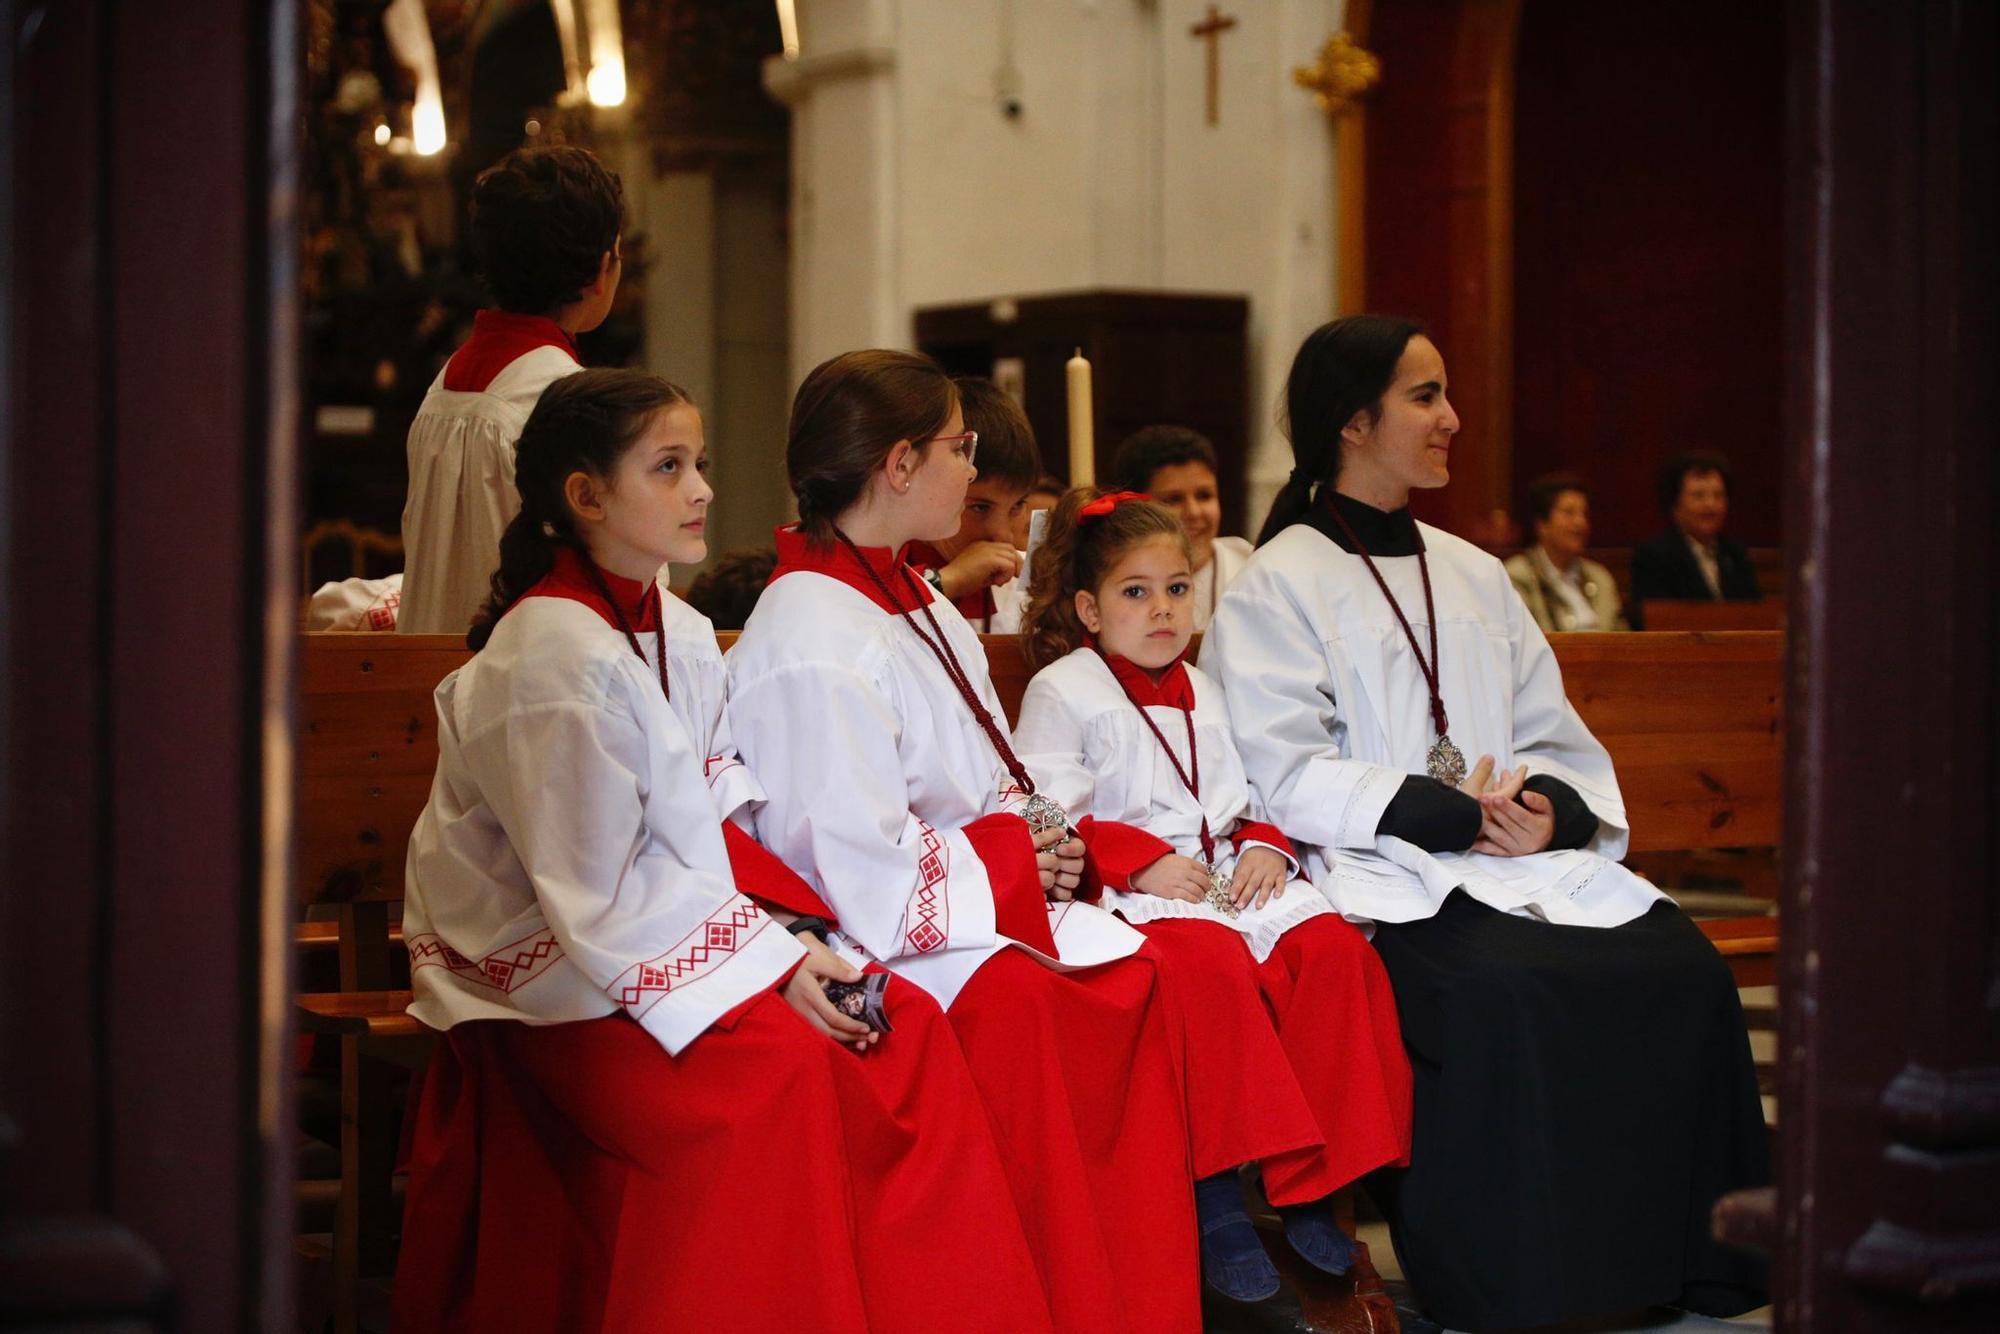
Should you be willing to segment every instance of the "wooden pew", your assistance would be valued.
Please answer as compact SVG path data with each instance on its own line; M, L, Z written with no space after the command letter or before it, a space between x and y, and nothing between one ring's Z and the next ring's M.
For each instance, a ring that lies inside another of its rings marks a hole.
M1782 600L1768 597L1757 601L1649 600L1642 605L1646 628L1651 631L1747 631L1780 630L1784 629L1784 604Z
M427 798L437 756L433 688L470 655L456 636L329 633L305 635L302 655L299 746L298 881L302 903L334 908L337 924L302 923L301 947L338 950L340 991L297 997L300 1027L339 1038L342 1055L342 1175L333 1248L337 1328L356 1329L356 1291L362 1276L387 1274L395 1225L390 1181L396 1112L387 1097L395 1067L426 1034L404 1011L411 993L391 986L399 929L390 912L403 895L403 867L411 830ZM1782 637L1774 632L1648 634L1562 634L1552 639L1571 699L1614 758L1634 830L1634 851L1773 846L1780 836ZM1777 941L1775 918L1701 923L1744 986L1770 983ZM987 636L988 661L1004 711L1013 719L1030 675L1012 637Z
M392 910L403 898L403 865L410 833L427 797L438 754L432 691L467 656L461 638L352 633L305 635L300 665L299 748L297 762L296 881L303 906L333 909L334 920L300 922L296 942L305 950L337 950L339 991L298 996L295 1012L302 1031L336 1037L340 1052L340 1175L331 1248L334 1325L338 1334L359 1330L363 1279L386 1277L392 1267L396 1222L392 1177L399 1117L395 1101L403 1070L420 1061L429 1036L405 1011L411 994L394 986L408 971Z

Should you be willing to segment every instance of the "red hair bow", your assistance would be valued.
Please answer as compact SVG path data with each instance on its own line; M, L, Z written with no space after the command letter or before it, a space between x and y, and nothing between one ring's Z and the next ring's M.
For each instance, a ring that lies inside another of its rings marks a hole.
M1078 513L1078 522L1100 518L1109 514L1122 504L1137 501L1145 501L1153 499L1149 494L1132 491L1121 491L1102 495L1082 506Z

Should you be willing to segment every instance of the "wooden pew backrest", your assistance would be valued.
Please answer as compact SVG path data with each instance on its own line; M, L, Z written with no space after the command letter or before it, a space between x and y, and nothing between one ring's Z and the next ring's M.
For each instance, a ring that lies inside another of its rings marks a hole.
M1780 839L1782 635L1766 632L1574 634L1552 638L1570 699L1613 757L1633 827L1634 851L1772 846ZM298 842L300 895L310 903L401 899L404 859L411 828L427 799L438 753L433 692L439 680L470 657L458 637L326 632L303 637ZM985 643L996 689L1010 719L1015 715L1030 675L1012 636L988 636ZM736 636L719 635L725 651Z
M1648 631L1774 631L1783 629L1784 605L1783 600L1768 598L1756 601L1651 600L1643 604L1644 625Z
M1779 843L1782 802L1782 635L1773 631L1701 633L1646 632L1554 635L1552 639L1570 700L1612 757L1630 820L1633 851L1766 847Z
M304 634L300 676L297 849L299 896L308 903L343 903L402 899L404 862L410 833L428 798L438 754L434 690L441 680L470 657L459 636L328 632Z

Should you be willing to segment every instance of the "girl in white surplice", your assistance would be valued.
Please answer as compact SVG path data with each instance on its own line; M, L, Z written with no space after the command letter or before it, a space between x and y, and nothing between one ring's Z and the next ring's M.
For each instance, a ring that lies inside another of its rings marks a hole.
M1016 733L1023 755L1048 792L1075 814L1104 884L1104 903L1139 929L1159 956L1159 975L1181 1043L1204 1274L1219 1291L1250 1302L1277 1292L1280 1280L1244 1210L1237 1168L1255 1159L1292 1249L1322 1271L1345 1273L1353 1255L1328 1203L1333 1191L1375 1168L1408 1163L1411 1078L1385 970L1364 938L1306 881L1285 834L1261 819L1251 800L1218 687L1183 658L1193 633L1196 600L1190 541L1177 515L1141 494L1079 488L1055 506L1036 564L1023 647L1039 670L1026 689Z
M1495 558L1410 516L1409 491L1444 486L1456 428L1441 353L1412 323L1363 315L1324 325L1304 342L1288 379L1287 410L1297 466L1275 503L1251 563L1222 599L1200 654L1201 667L1221 684L1249 781L1272 821L1299 843L1315 885L1350 920L1369 923L1393 985L1416 1081L1411 1166L1374 1179L1406 1272L1427 1315L1462 1330L1531 1326L1662 1303L1729 1315L1763 1303L1759 1263L1710 1240L1709 1210L1720 1194L1768 1179L1768 1146L1740 1007L1727 966L1673 903L1619 865L1629 831L1610 757L1566 701L1556 659Z

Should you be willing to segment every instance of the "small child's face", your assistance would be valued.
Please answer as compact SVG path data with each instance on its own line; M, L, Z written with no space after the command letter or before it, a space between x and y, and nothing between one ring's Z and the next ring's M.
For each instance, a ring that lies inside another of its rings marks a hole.
M950 560L976 541L1003 542L1020 549L1015 537L1016 522L1025 523L1027 489L997 480L975 479L967 489L957 532L939 545L943 555Z
M705 523L713 492L706 479L708 463L700 415L690 404L675 404L654 413L644 432L620 458L602 498L603 519L586 528L586 539L600 564L615 570L642 557L655 563L685 564L699 561L707 555Z
M1212 543L1219 530L1221 515L1217 479L1211 468L1197 460L1159 468L1152 476L1146 490L1155 500L1176 512L1188 536L1196 568L1205 567L1212 553Z
M1079 620L1094 634L1104 652L1120 656L1149 671L1158 672L1170 666L1186 650L1193 633L1192 575L1182 541L1162 534L1142 540L1121 553L1095 591L1080 590L1075 594Z

